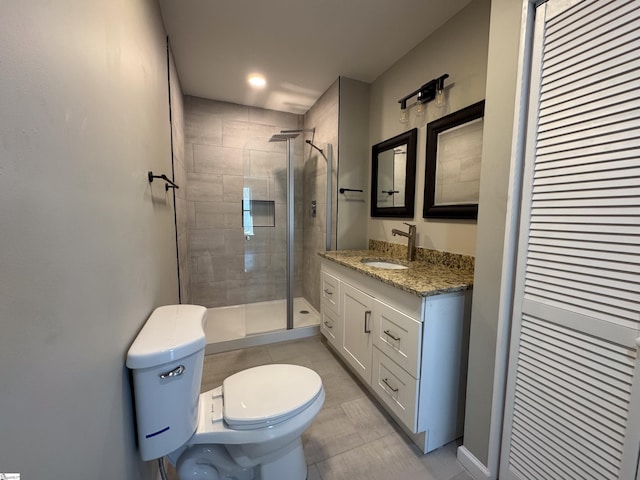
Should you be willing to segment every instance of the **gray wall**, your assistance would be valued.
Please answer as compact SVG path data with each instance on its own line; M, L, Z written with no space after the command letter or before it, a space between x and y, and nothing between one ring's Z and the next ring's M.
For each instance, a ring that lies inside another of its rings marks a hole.
M156 2L149 0L105 2L25 1L0 3L0 169L0 322L0 470L21 473L24 479L153 479L155 467L139 461L135 445L132 405L125 358L129 345L155 306L178 302L172 202L159 181L149 185L146 171L171 174L165 36Z
M188 96L185 99L185 157L186 179L185 186L186 220L180 222L180 229L186 228L187 254L182 243L181 262L187 261L189 273L189 290L185 295L192 303L213 307L244 304L286 298L286 142L268 142L272 135L281 131L301 128L303 118L298 115ZM275 202L275 227L256 227L249 241L245 238L242 220L242 196L244 186L251 188L252 198L258 200L270 200ZM295 274L298 279L302 268L302 156L303 135L296 138L296 189ZM302 294L301 282L295 281L296 295Z
M492 0L484 129L474 288L472 312L464 445L485 466L489 464L488 451L491 435L499 435L499 431L491 432L490 423L497 421L492 416L492 405L496 351L506 352L508 336L498 331L498 319L502 308L500 294L503 269L508 270L514 268L509 258L503 258L504 239L508 205L519 200L509 197L509 175L512 156L512 141L516 103L516 83L518 71L518 52L521 26L522 4L521 0ZM498 392L497 405L502 405L502 400Z
M425 149L426 123L468 106L485 98L489 28L489 16L491 4L490 0L474 0L437 30L426 38L374 81L371 88L369 142L373 145L415 127L419 127L415 213L412 219L392 219L370 218L368 225L368 237L372 239L405 244L405 240L391 235L392 228L407 230L402 221L417 224L417 245L421 247L475 256L476 222L471 220L422 219L425 163ZM417 122L412 108L410 123L404 125L399 122L400 110L398 100L433 79L446 73L450 76L445 82L447 104L446 108L439 108L432 102L427 104L426 113L421 121Z
M316 151L305 145L304 156L304 253L303 257L304 279L304 295L314 308L320 311L320 259L316 252L326 250L326 204L327 166L323 157ZM331 143L333 150L333 164L330 179L333 185L332 204L332 248L335 248L336 215L335 215L338 154L339 83L338 78L323 94L304 116L304 128L315 128L312 143L325 150L327 143ZM307 214L311 200L317 200L317 215L314 219Z
M369 180L368 176L371 151L369 144L369 110L370 84L362 82L341 76L339 80L339 136L338 155L339 159L337 184L334 188L334 195L337 199L336 206L336 249L368 249L367 226L369 215ZM363 193L353 192L339 193L340 188L362 189Z

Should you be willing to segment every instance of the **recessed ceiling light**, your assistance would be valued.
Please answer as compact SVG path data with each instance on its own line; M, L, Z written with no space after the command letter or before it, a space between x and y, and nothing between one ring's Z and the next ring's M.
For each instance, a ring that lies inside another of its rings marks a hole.
M266 80L263 75L259 74L252 74L248 76L248 81L251 86L257 88L263 88L266 84Z

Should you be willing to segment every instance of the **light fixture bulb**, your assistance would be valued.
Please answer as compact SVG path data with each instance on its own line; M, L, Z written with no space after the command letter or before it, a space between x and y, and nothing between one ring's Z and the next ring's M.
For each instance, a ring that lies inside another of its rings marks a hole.
M419 118L423 116L425 112L425 104L421 102L419 102L418 101L415 112L417 118L418 116Z
M435 105L439 108L443 108L446 104L446 100L444 90L443 88L440 88L436 90L435 99Z
M249 83L252 87L257 88L262 88L266 86L266 80L264 76L260 74L252 74L247 77L248 84Z
M408 123L409 120L409 116L407 111L406 108L402 108L401 111L399 120L401 124L405 124Z

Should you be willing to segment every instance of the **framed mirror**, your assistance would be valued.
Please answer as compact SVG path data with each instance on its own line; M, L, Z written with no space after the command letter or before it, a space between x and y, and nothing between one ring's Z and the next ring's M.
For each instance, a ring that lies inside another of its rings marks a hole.
M445 218L476 219L478 210L484 110L484 100L427 124L426 141L426 167L423 218Z
M371 199L371 217L397 217L414 218L414 212L417 136L417 128L411 130L372 146L372 176Z

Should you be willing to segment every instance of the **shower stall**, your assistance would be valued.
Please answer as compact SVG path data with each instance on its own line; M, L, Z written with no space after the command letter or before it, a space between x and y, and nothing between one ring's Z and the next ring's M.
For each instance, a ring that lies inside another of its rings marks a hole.
M187 240L182 247L188 251L178 253L182 276L187 274L188 280L181 281L183 303L201 304L208 308L207 335L208 353L296 338L314 334L319 326L317 280L310 265L315 264L318 250L331 249L331 185L332 143L317 144L314 128L301 128L302 117L292 114L278 125L262 117L252 122L237 118L240 107L190 97L185 104L185 151L186 209L184 221L177 221L178 227L186 230ZM220 133L210 131L219 127Z

